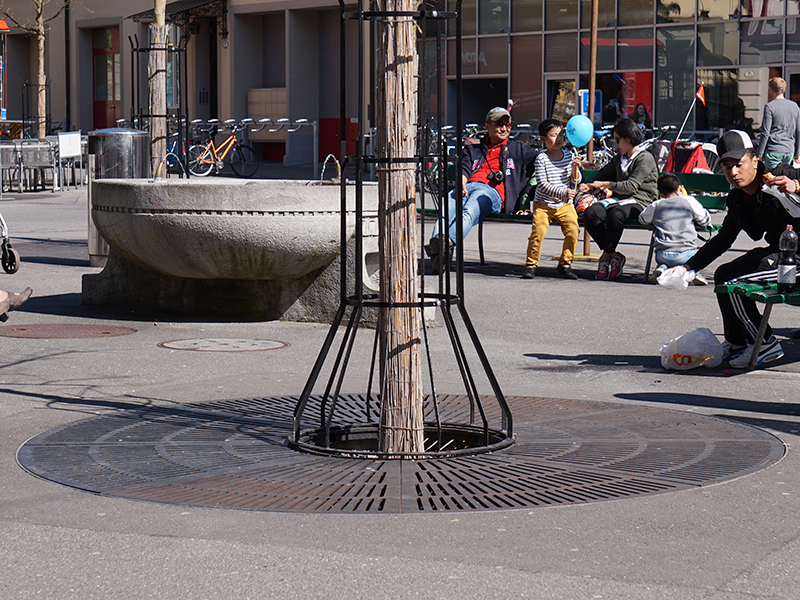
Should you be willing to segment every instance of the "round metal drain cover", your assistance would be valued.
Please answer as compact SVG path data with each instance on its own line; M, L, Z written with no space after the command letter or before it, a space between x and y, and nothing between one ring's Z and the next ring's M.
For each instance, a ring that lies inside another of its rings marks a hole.
M187 350L211 352L242 352L261 351L279 349L288 347L288 344L284 342L264 339L234 339L217 338L213 339L191 339L162 342L158 344L160 347L179 350Z
M529 508L613 500L688 489L737 478L772 465L784 455L784 443L769 433L735 421L663 409L619 404L524 397L507 398L515 417L517 444L491 454L419 461L342 458L300 453L289 448L285 441L291 432L296 396L215 401L170 407L149 406L67 424L29 439L18 451L17 462L32 474L61 484L109 496L197 506L272 511L331 513L412 513L438 511L477 511ZM444 422L469 413L469 401L463 396L439 396L439 406ZM340 396L341 415L363 410L363 396ZM305 414L319 414L320 397L309 399L315 410ZM305 422L301 428L318 427L317 423Z
M24 325L0 326L0 336L9 337L35 339L68 339L109 337L133 334L137 329L115 326L80 324L22 324Z

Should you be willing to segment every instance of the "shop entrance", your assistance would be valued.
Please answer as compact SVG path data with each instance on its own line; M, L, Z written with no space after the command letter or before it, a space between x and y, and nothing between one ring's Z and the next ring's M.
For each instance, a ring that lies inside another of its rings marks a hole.
M116 127L116 120L123 117L121 113L121 71L119 37L119 27L113 27L92 30L93 77L93 128L98 129Z
M576 81L573 79L553 79L546 82L547 88L547 96L546 100L547 112L547 118L552 118L564 122L577 113L576 107L577 97Z

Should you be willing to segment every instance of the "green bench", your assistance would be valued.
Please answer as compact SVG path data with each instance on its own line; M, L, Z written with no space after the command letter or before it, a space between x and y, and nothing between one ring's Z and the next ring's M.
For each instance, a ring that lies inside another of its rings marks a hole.
M726 208L727 193L731 187L724 175L717 175L686 173L674 173L681 181L688 193L693 195L707 210L722 210ZM532 224L532 216L501 213L494 213L486 217L486 221L510 222ZM655 239L652 235L645 268L644 281L648 280L651 265L655 247ZM485 265L485 258L483 238L483 220L478 224L478 239L480 263ZM652 229L652 227L640 224L637 219L631 219L625 222L625 229ZM706 227L698 227L697 232L709 234L720 228L716 224ZM583 180L588 181L597 172L592 170L583 170ZM700 195L699 192L723 194L725 195ZM582 220L579 216L579 223L583 225ZM705 242L707 238L702 238Z
M752 370L757 359L767 327L772 308L775 304L786 304L794 306L800 306L800 291L786 294L777 292L777 282L767 282L751 283L743 282L734 284L720 284L715 287L715 293L734 293L765 305L758 333L755 342L748 370Z

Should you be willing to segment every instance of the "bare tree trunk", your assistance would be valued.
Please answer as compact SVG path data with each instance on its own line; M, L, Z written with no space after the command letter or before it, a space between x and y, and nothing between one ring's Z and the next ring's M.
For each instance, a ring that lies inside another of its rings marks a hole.
M160 176L165 166L164 162L167 152L167 105L166 98L167 30L165 24L165 12L166 0L155 0L155 21L150 26L150 50L148 64L149 114L151 115L149 125L151 140L152 174L156 177Z
M36 134L39 139L44 138L46 134L47 125L46 121L47 117L45 59L45 31L43 14L38 11L36 24L37 32L37 48L38 52L37 79L37 123Z
M420 308L396 307L381 310L381 346L384 363L381 386L381 418L379 449L384 452L415 453L424 451L423 438L422 379L420 339ZM383 158L406 158L414 156L416 135L416 93L417 59L414 21L411 17L386 18L381 24L381 49L378 53L379 71L384 77L379 83L377 128L378 134L378 155ZM385 302L414 302L418 300L417 280L415 184L415 164L390 162L379 166L379 202L381 273L381 299ZM386 11L414 11L414 0L387 0Z

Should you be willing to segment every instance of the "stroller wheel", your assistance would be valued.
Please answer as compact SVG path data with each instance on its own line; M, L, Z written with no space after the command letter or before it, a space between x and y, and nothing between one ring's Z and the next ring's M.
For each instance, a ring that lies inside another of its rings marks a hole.
M2 266L5 272L11 274L16 273L20 267L20 256L17 250L9 247L6 252L3 253L2 260Z

